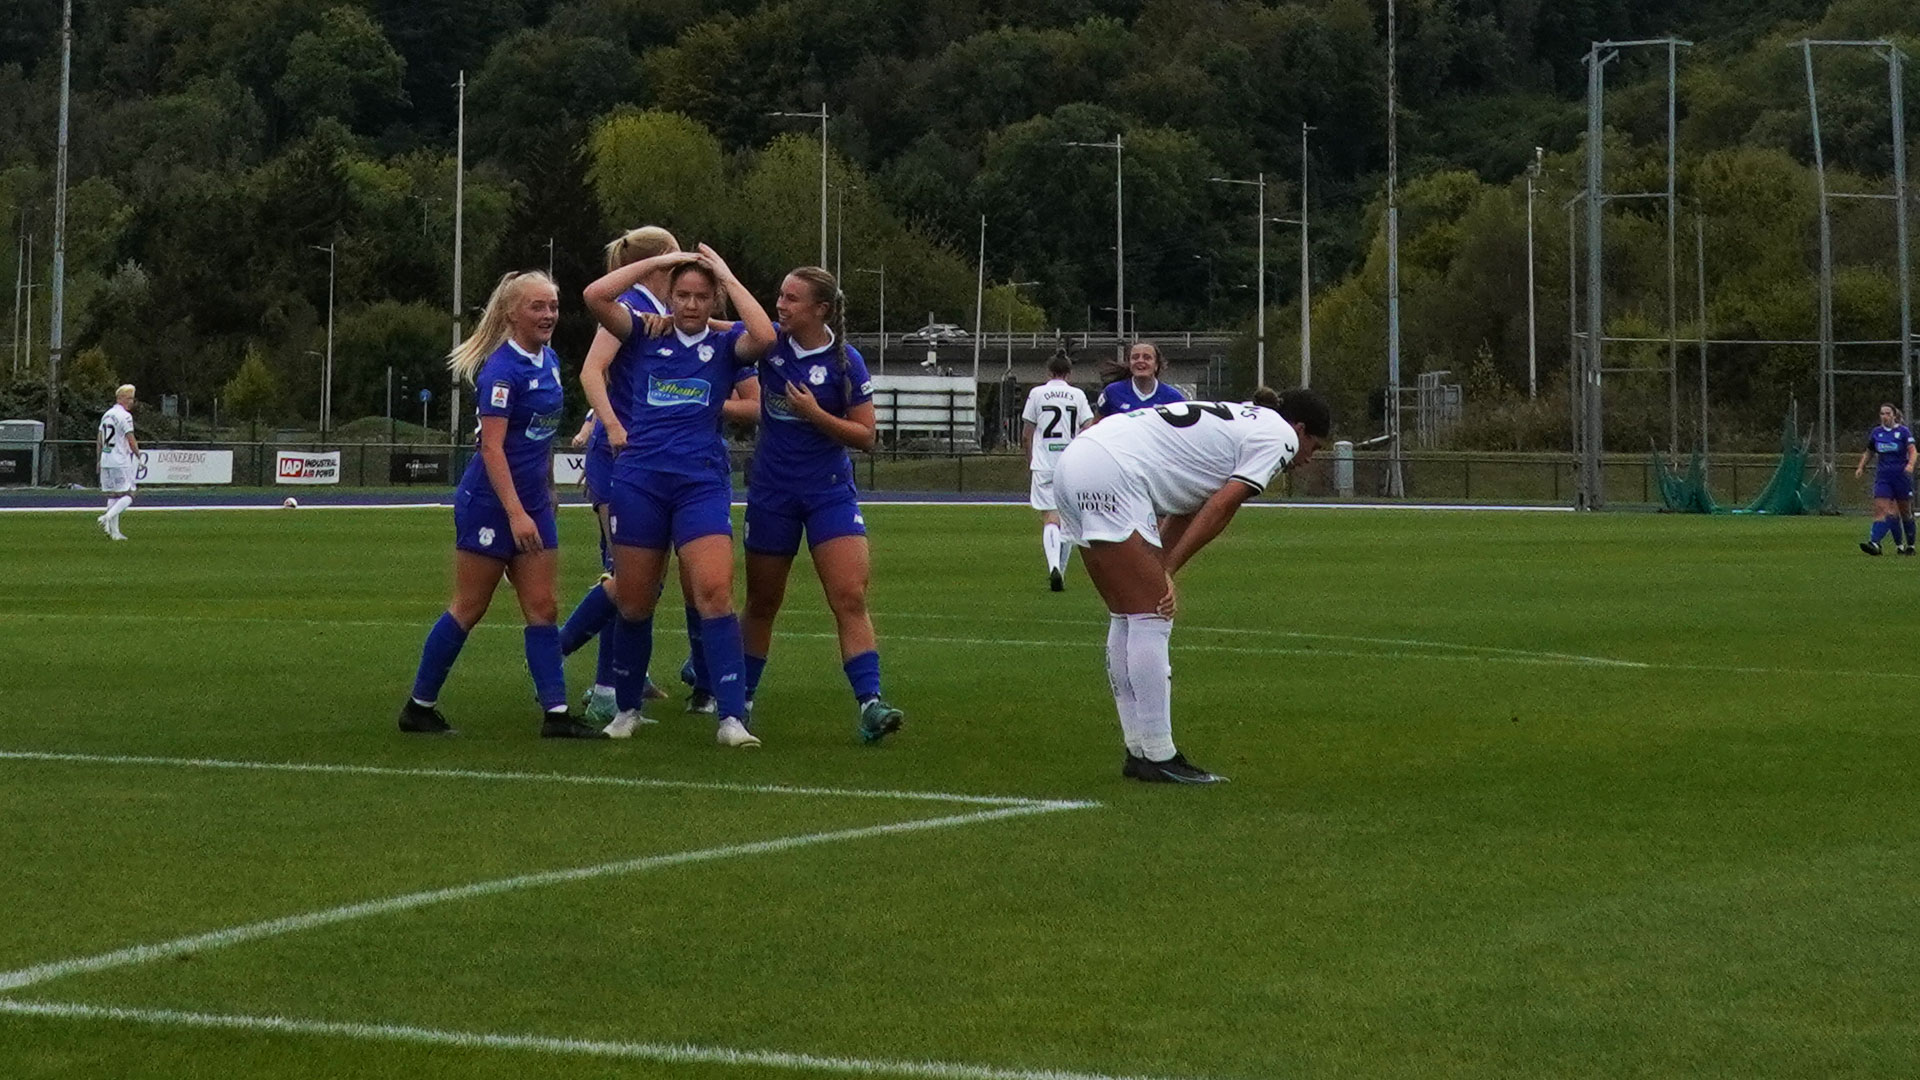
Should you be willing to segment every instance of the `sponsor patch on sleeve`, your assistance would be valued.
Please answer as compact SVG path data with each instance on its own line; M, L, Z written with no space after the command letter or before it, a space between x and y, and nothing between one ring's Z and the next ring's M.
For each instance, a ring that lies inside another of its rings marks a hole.
M508 408L511 390L510 384L503 382L497 382L492 385L490 393L490 405L494 408Z

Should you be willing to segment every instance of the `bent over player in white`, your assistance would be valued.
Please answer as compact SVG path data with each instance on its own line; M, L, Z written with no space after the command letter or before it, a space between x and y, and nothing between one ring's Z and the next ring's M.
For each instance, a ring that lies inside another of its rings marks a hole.
M1073 362L1063 349L1048 360L1049 381L1031 389L1023 410L1023 442L1030 456L1030 505L1042 514L1043 544L1052 592L1064 590L1064 571L1072 546L1062 541L1054 490L1054 468L1059 455L1073 438L1094 419L1094 412L1084 392L1068 382Z
M1244 500L1261 492L1276 473L1307 463L1330 431L1330 409L1324 397L1302 388L1281 394L1262 388L1250 403L1186 402L1139 409L1109 418L1069 444L1056 466L1054 484L1065 539L1085 549L1086 570L1110 611L1107 653L1108 673L1128 753L1122 775L1147 782L1202 784L1224 779L1191 764L1176 750L1171 727L1170 637L1176 606L1174 575L1227 526Z
M116 393L116 403L103 414L96 435L96 446L99 457L100 488L107 499L106 511L95 521L111 539L118 541L127 539L119 528L120 516L132 501L136 486L139 447L133 433L134 423L130 408L135 399L135 386L128 384L119 387Z

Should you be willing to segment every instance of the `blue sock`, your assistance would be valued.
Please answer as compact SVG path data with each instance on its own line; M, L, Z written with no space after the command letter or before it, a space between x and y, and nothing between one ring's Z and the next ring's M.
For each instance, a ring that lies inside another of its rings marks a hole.
M739 620L735 614L701 620L700 628L701 646L716 699L719 717L745 718L746 690L743 674L744 659Z
M550 625L528 625L524 632L524 646L526 659L541 707L546 711L565 710L567 706L567 692L560 647L560 635L557 627Z
M1870 531L1870 542L1876 544L1880 542L1892 527L1893 518L1881 518L1874 521Z
M560 630L560 645L563 655L572 655L610 624L616 613L615 604L607 589L601 584L596 584L580 601Z
M600 634L596 667L595 686L613 687L616 683L618 660L619 618L610 619Z
M468 636L468 631L462 629L450 613L443 613L433 626L426 639L412 692L412 698L424 703L437 702L440 691Z
M852 688L856 701L863 704L870 699L880 697L880 659L877 651L869 650L848 659L843 663L843 669Z
M697 690L710 693L715 691L706 657L704 621L694 606L686 606L685 611L689 649L689 658L685 667L690 669L693 677L691 685Z
M749 654L744 654L746 681L746 695L750 700L755 695L768 662L766 657Z
M643 702L644 684L652 647L652 617L630 620L620 616L615 634L616 653L615 670L616 706L623 711L639 708Z

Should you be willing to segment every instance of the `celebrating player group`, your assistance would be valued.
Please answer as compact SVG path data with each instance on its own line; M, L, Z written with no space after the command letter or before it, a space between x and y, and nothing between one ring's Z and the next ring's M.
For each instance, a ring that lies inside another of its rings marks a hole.
M712 715L717 744L741 749L762 745L753 710L794 559L804 538L836 625L857 740L875 744L901 728L905 715L882 695L879 644L867 606L870 554L848 449L871 450L877 435L871 383L863 357L844 338L845 299L834 276L820 267L797 267L780 282L773 319L718 252L703 244L687 252L667 230L646 226L609 244L605 272L582 296L600 328L579 377L592 411L582 432L587 490L601 525L603 576L559 626L556 509L549 478L551 446L565 408L560 360L549 345L562 303L554 281L536 270L502 277L473 333L449 357L449 367L475 390L479 445L455 493L454 597L427 634L412 690L397 719L402 732L451 733L438 704L441 688L504 575L512 582L525 623L525 655L547 738L627 738L648 723L647 702L665 697L648 677L656 608L673 555L686 605L688 711ZM1222 779L1191 764L1172 743L1169 647L1177 574L1277 472L1309 461L1331 424L1325 401L1310 391L1260 392L1252 402L1187 402L1158 379L1164 364L1152 345L1139 344L1096 409L1067 381L1071 361L1058 354L1026 405L1025 429L1052 590L1062 591L1068 554L1077 546L1110 616L1107 667L1126 752L1122 775L1147 782L1208 783ZM746 497L744 620L735 612L731 469L723 421L759 426ZM569 706L562 658L598 638L600 663L580 715ZM718 319L723 297L736 319Z

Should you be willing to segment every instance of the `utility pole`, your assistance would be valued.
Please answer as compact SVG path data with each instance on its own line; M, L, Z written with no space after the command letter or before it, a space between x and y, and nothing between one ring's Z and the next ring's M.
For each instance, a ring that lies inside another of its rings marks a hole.
M17 377L22 369L23 359L22 348L22 305L27 289L27 232L28 210L23 206L20 212L21 225L18 244L17 255L15 301L13 317L13 338L12 373Z
M1063 144L1067 146L1106 149L1112 149L1115 153L1116 168L1115 205L1116 300L1117 356L1123 364L1126 358L1127 345L1125 289L1123 160L1124 148L1124 131L1118 131L1111 142L1092 142L1070 141Z
M829 116L827 105L824 101L817 111L804 112L778 111L766 113L768 117L819 119L820 125L821 162L820 168L819 241L819 266L824 269L827 265L828 245L828 124Z
M457 103L456 181L455 198L452 294L452 348L457 350L463 338L463 313L462 280L464 188L464 100L465 88L464 69L457 80ZM451 392L449 408L449 440L458 443L461 389L459 378L456 374L451 380ZM423 404L423 428L426 414Z
M334 368L333 363L335 297L336 242L324 246L310 245L313 250L325 252L329 255L329 273L326 348L323 367L322 390L320 402L320 429L323 440L331 429L331 404Z
M1536 185L1543 168L1544 148L1536 147L1533 161L1526 172L1527 216L1527 282L1529 399L1538 399L1538 361L1535 251L1535 205Z
M1301 136L1300 227L1301 255L1300 343L1301 349L1301 387L1311 387L1312 351L1311 271L1308 202L1309 160L1308 134L1317 129L1303 122Z
M1216 177L1210 178L1210 182L1255 187L1257 208L1256 217L1257 267L1256 301L1257 307L1256 332L1256 386L1266 386L1266 365L1265 360L1266 324L1264 239L1267 221L1264 209L1264 172L1259 172L1255 181Z
M976 294L976 316L973 346L973 382L977 385L980 374L983 327L984 278L984 256L986 232L986 215L981 215L980 220Z

